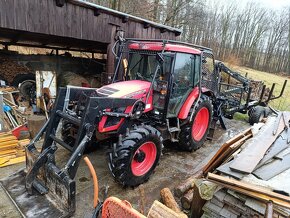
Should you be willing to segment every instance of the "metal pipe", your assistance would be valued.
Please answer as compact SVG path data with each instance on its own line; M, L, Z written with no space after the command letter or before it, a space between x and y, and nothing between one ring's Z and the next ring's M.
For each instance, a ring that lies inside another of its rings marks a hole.
M265 103L268 104L268 103L271 99L274 89L276 84L274 83L273 83L269 94L268 98Z

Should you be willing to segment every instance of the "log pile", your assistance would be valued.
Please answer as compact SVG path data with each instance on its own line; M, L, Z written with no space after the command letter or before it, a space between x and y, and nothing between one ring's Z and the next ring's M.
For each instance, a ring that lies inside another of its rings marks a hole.
M7 82L11 84L15 75L19 74L20 73L29 73L32 71L27 66L21 65L15 61L12 60L7 58L0 57L0 70L1 74L7 81Z
M160 192L161 199L164 204L156 200L155 200L148 213L147 217L150 218L187 218L188 216L184 213L181 210L174 198L171 192L168 188L163 188Z
M259 99L261 95L262 90L264 83L263 81L251 80L250 81L250 86L252 89L250 98L253 100L259 100ZM268 99L270 92L270 88L268 87L266 87L264 91L264 94L262 100L264 101Z
M277 117L269 117L265 124L261 123L253 127L242 132L223 144L208 163L194 175L188 179L182 184L175 188L175 195L180 197L183 208L188 210L191 206L191 215L194 217L199 217L204 213L203 217L265 217L271 217L270 213L275 217L290 217L290 184L284 182L290 180L290 112L279 112ZM223 188L214 194L211 200L207 200L202 199L194 184L197 178L206 177L206 181L209 181Z
M13 132L3 132L5 133L0 133L0 167L8 166L14 164L20 163L25 161L25 146L29 144L30 140L28 139L19 140L11 133Z

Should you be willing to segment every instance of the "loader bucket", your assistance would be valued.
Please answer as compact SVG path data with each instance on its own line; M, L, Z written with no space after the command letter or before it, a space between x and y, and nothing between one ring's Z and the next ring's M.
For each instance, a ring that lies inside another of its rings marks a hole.
M42 195L36 191L33 191L33 194L31 196L27 191L25 185L25 181L26 173L25 169L23 169L8 177L3 180L1 180L1 184L3 188L23 217L66 217L70 215L73 211L69 212L69 208L62 205L57 204L57 202L63 202L57 198L59 197L55 195L51 192L46 195ZM62 197L67 197L63 195Z

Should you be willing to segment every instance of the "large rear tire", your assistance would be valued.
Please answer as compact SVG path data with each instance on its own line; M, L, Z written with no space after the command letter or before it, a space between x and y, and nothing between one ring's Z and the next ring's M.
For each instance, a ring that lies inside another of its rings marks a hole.
M193 112L194 113L192 119L192 121L185 125L181 127L181 131L179 137L179 147L181 150L188 151L196 150L200 148L203 144L208 134L212 118L213 112L213 108L212 103L208 96L202 95L196 105L192 110L193 111L189 114L189 118Z
M160 132L152 126L145 125L135 127L127 134L123 136L109 154L109 167L112 174L118 182L125 186L130 186L132 187L137 186L147 181L157 165L161 154L162 144L162 138Z

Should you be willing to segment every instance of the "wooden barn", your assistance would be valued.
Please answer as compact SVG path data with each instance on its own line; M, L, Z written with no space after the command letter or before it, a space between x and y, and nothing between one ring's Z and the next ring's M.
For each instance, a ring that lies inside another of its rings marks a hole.
M114 63L114 58L111 53L111 49L119 32L123 31L125 37L129 38L176 39L181 34L181 30L156 23L137 17L84 1L78 0L0 0L0 42L6 50L12 45L33 47L50 49L58 51L64 50L69 51L81 51L90 53L93 58L95 53L106 54L106 72L104 76L105 80L113 73Z

